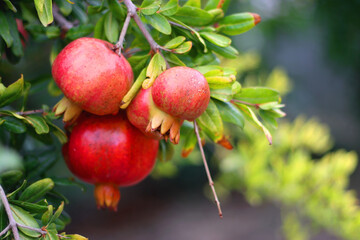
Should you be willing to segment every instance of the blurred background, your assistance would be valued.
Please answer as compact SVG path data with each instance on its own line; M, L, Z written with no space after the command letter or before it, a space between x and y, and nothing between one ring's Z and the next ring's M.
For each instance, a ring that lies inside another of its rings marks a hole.
M239 132L233 141L240 146L239 151L229 155L220 148L206 145L205 149L222 203L224 218L218 219L216 206L212 203L206 176L197 151L193 152L188 159L182 159L179 152L174 153L176 159L169 163L159 163L152 176L137 186L121 189L122 199L117 213L96 210L92 186L88 185L86 191L82 192L77 188L67 188L64 192L71 202L65 209L72 215L72 223L67 227L66 232L76 232L92 239L159 239L232 240L236 239L257 240L301 239L321 240L344 239L360 239L354 237L355 229L360 229L360 218L349 209L354 200L354 193L359 192L360 169L354 170L357 162L355 152L360 153L359 107L360 45L360 0L341 0L233 0L227 13L250 11L260 14L263 20L257 27L246 33L233 39L233 43L241 52L239 59L226 63L238 69L238 79L245 87L260 83L278 89L282 94L287 116L275 131L273 146L268 146L262 134L248 125L243 132ZM24 73L26 79L47 78L51 72L48 58L51 46L31 40L22 61L14 66L1 60L0 71L4 82L19 78L20 73ZM36 108L43 103L51 106L59 100L48 95L45 84L39 85L44 94L32 96L28 109ZM57 176L72 176L60 160L54 168ZM348 198L340 195L348 188L355 189ZM327 200L312 199L317 193L328 196ZM324 175L324 162L331 166ZM349 153L338 149L355 150ZM336 153L328 155L329 150ZM303 175L296 178L298 172Z

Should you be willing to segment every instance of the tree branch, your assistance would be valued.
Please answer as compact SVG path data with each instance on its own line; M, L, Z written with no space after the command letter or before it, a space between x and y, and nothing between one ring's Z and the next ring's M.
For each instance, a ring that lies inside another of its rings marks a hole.
M41 113L39 114L44 114L44 110L40 109L36 109L38 110L32 110L21 112L16 112L15 114L19 115L24 116L35 114ZM0 113L0 117L4 116L8 116L11 114L8 114Z
M123 27L120 34L119 39L115 46L115 49L117 49L117 52L120 57L121 53L121 52L123 48L123 44L125 37L130 21L131 17L131 13L129 11L128 13L125 20Z
M124 4L125 4L128 10L128 12L134 20L138 26L140 30L150 45L152 51L157 52L159 51L159 46L148 31L137 13L137 8L133 3L131 0L124 0Z
M6 212L8 217L9 223L8 227L11 228L14 238L14 240L21 240L19 234L17 226L17 224L14 218L8 201L4 190L0 184L0 197Z
M217 205L220 218L223 218L223 216L219 200L218 199L212 178L210 172L206 159L205 155L201 141L201 136L200 138L199 129L196 120L194 120L194 128L197 139L203 162L208 179L210 187L211 187L215 200L215 202Z
M62 29L66 31L74 27L74 25L73 23L68 21L65 17L60 14L59 9L54 3L53 5L53 16L55 20L60 26Z

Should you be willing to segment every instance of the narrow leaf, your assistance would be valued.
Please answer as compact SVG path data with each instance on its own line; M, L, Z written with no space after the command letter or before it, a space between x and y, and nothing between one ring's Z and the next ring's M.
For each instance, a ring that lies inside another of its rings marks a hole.
M178 1L179 0L171 0L166 3L168 4L166 4L160 8L159 13L160 13L166 16L170 16L175 15L179 8Z
M171 34L171 26L168 21L165 17L161 15L156 13L156 14L145 16L146 19L149 23L152 26L157 30L162 33L169 35Z
M226 47L230 46L231 42L231 39L222 35L212 32L200 32L200 35L207 40L212 43L220 47Z
M23 209L15 205L11 204L10 203L10 207L13 214L13 216L16 222L21 224L27 226L35 228L39 228L39 226L36 220L35 220L33 216ZM40 237L40 233L25 228L19 227L20 231L24 233L26 235L30 237Z
M11 47L12 43L13 43L13 39L10 33L8 21L7 21L6 17L2 11L0 11L0 35L4 40L8 48Z
M117 20L110 11L106 15L104 22L104 25L105 35L110 42L115 43L118 39L120 32L120 26Z
M43 25L43 26L47 27L46 26L53 22L52 5L52 0L34 0L35 6L36 9L40 20Z
M34 183L24 190L19 199L20 200L24 201L33 202L38 199L42 197L48 192L53 189L54 185L54 182L49 178L45 178Z

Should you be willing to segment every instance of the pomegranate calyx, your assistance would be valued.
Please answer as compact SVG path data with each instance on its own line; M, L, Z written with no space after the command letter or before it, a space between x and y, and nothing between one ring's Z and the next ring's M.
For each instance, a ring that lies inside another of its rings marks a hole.
M80 115L82 111L82 110L79 106L65 97L63 97L53 108L53 112L55 112L55 115L58 116L63 114L63 122L72 124Z
M153 133L157 133L162 136L165 140L170 140L173 144L177 144L179 143L180 135L180 129L182 124L184 120L179 119L172 116L160 110L161 109L153 108L157 110L152 112L152 117L149 122L145 131Z
M98 209L105 209L107 208L113 211L117 211L117 207L120 199L120 192L117 186L113 184L96 184L94 193Z

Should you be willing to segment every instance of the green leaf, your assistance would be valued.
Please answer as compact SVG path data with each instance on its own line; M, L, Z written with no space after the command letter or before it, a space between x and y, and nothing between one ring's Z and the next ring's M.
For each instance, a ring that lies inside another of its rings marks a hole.
M199 8L194 7L190 6L184 6L180 8L179 8L175 15L171 16L174 18L186 24L193 26L205 26L211 23L213 19L213 16L206 11Z
M12 46L13 42L13 38L10 33L9 25L5 15L1 10L0 13L0 35L4 40L5 41L8 48L10 48Z
M66 143L68 139L67 140L67 136L62 129L61 129L50 121L51 120L46 119L48 126L49 124L50 130L57 138L61 144L65 144Z
M75 186L79 187L82 191L85 191L86 189L85 185L82 183L78 181L77 181L73 178L58 178L52 177L52 179L54 182L56 186Z
M25 181L24 179L23 182L19 188L18 188L14 191L6 195L9 200L14 199L17 193L18 193L24 189L27 183L26 179ZM21 173L21 177L20 178L22 177L22 173L20 172ZM17 171L16 169L15 171Z
M134 56L133 56L127 59L131 66L133 70L135 76L139 75L143 68L144 69L146 67L147 63L150 58L150 55L146 54L148 55Z
M168 21L165 17L157 13L156 13L152 15L145 16L146 20L148 21L150 25L160 32L164 34L169 35L171 34L171 26Z
M49 133L49 127L46 122L41 116L35 115L29 115L24 117L26 118L28 123L33 126L37 134L44 134Z
M47 229L47 233L45 237L45 240L59 240L59 237L57 235L56 225L54 223L54 227L49 229Z
M160 13L166 16L170 16L175 15L179 8L178 1L179 0L171 0L166 3L168 4L166 4L160 8L159 13Z
M184 36L179 36L175 38L174 38L166 43L164 46L164 48L168 49L172 49L176 48L182 44L186 39Z
M7 6L8 8L9 9L14 12L15 12L16 14L17 10L14 5L9 1L11 0L3 0Z
M87 36L92 33L94 29L94 25L90 24L85 24L87 25L80 25L76 27L71 28L66 34L66 38L72 41L73 40L83 37Z
M223 18L224 16L224 11L221 9L218 8L210 10L207 12L213 16L213 21L212 21L213 23L217 22Z
M193 34L195 35L197 39L204 47L204 53L208 52L207 51L207 46L204 39L200 36L199 32L195 29L183 23L183 22L176 19L172 17L168 17L168 19L182 26L187 29ZM187 32L186 31L186 30L184 31L184 29L180 28L177 29L180 31Z
M224 102L228 102L232 100L233 99L233 95L237 93L237 92L241 90L241 85L237 82L232 83L234 84L225 84L223 87L219 88L211 88L210 94L212 98L214 98Z
M50 56L50 61L51 65L52 65L55 59L62 49L62 44L61 40L57 39L58 40L55 40L51 49ZM49 93L51 94L50 91Z
M50 39L56 38L60 36L61 32L59 27L55 26L50 26L46 28L46 36Z
M203 38L216 45L220 47L226 47L230 46L231 42L231 39L222 35L212 32L200 32L200 34Z
M120 26L117 20L110 11L106 15L104 22L104 25L105 35L110 42L115 43L118 39L120 32Z
M54 222L55 222L56 219L58 219L62 212L64 208L64 202L62 201L60 205L54 214L49 221L48 225Z
M119 2L120 1L114 0L108 0L109 8L115 18L122 22L126 16L126 12L125 9L123 9Z
M104 22L107 15L106 14L102 16L98 21L95 26L94 31L94 38L100 39L104 39Z
M3 185L8 186L14 186L12 185L16 184L22 179L23 175L23 171L17 170L12 170L1 173L0 178Z
M10 14L6 14L6 15L9 26L10 33L13 39L13 43L11 47L11 50L13 54L17 57L19 57L23 55L23 48L20 37L15 18ZM9 56L7 55L7 57L11 57Z
M15 133L19 134L22 133L26 132L26 125L20 120L13 117L7 116L6 116L2 118L6 121L0 126L2 126L9 131Z
M220 113L217 107L214 102L214 101L210 100L209 104L206 110L197 120L198 123L201 129L215 142L216 142L220 141L223 137L223 121L222 121Z
M72 234L68 235L65 235L66 239L71 240L88 240L88 238L82 236L77 234Z
M279 93L275 90L269 88L261 87L251 87L247 88L242 88L241 92L235 95L234 94L234 99L248 103L253 104L260 104L272 102L279 102L280 98Z
M183 145L181 154L183 158L186 158L193 150L196 146L197 142L197 137L193 130L185 136L184 144Z
M222 119L223 119L223 121L231 123L236 125L240 127L241 128L243 128L245 123L245 119L244 116L239 109L232 104L233 103L218 101L219 100L214 100L215 103L218 108L219 111Z
M167 58L166 58L170 65L171 64L175 66L186 66L184 62L183 62L178 58L176 54L170 53L168 55L167 53Z
M143 85L142 85L144 89L150 88L155 80L162 72L166 70L166 64L165 59L159 54L161 53L156 53L151 60L148 67L147 68L146 74L147 78L143 83Z
M235 48L231 46L225 47L223 48L211 43L212 42L206 42L207 45L209 49L210 49L216 53L226 58L228 58L233 59L237 57L239 53L238 52Z
M1 231L7 227L8 225L8 217L4 208L3 205L0 205L0 229Z
M253 112L251 108L246 105L242 104L236 104L241 110L247 114L248 118L248 120L263 131L265 135L268 140L270 145L272 144L272 138L271 134L267 128L263 125L257 117L255 113Z
M164 140L161 140L159 146L159 150L158 155L159 161L164 162L170 161L174 155L174 147L171 143Z
M254 16L250 13L239 13L231 15L225 17L220 21L217 29L218 31L228 35L237 35L245 32L249 30L255 26L255 21Z
M69 16L72 11L72 4L69 3L69 2L62 0L55 0L56 5L58 6L61 13L65 16Z
M75 15L75 18L79 20L81 24L85 24L89 22L89 18L87 14L82 7L79 7L82 5L78 4L74 4L72 5L73 7L73 15Z
M182 44L178 47L175 50L174 48L174 52L178 54L182 54L186 53L190 51L192 47L192 42L190 41L188 41Z
M140 7L140 12L145 15L152 15L156 13L159 9L160 7L161 1L153 1L145 0Z
M52 0L34 0L35 6L36 9L40 20L43 25L43 26L47 27L46 26L53 22L52 5Z
M0 96L0 107L6 106L7 105L21 97L22 94L24 90L24 82L23 75L21 75L20 79L10 85L4 90Z
M42 214L48 210L47 206L40 205L35 203L31 203L18 200L10 200L9 202L12 204L20 207L27 211L31 212L32 213L38 213Z
M48 192L53 189L54 185L54 182L49 178L45 178L34 183L25 189L23 193L21 195L19 199L20 200L24 201L33 202L38 199L42 197Z
M267 111L260 109L259 112L259 114L261 118L266 125L267 126L271 126L273 128L277 128L278 125L276 120L271 114L269 111Z
M201 8L201 0L189 0L183 5L186 6L190 6L198 8Z
M48 205L47 207L47 211L42 215L41 220L43 226L44 224L44 226L48 224L49 220L52 218L53 214L53 207L52 205Z
M23 209L15 205L11 204L10 203L10 207L13 214L14 218L16 222L21 224L27 226L35 228L39 228L39 226L37 222L34 218L33 216ZM29 237L40 237L40 235L39 233L25 228L19 227L19 230Z

